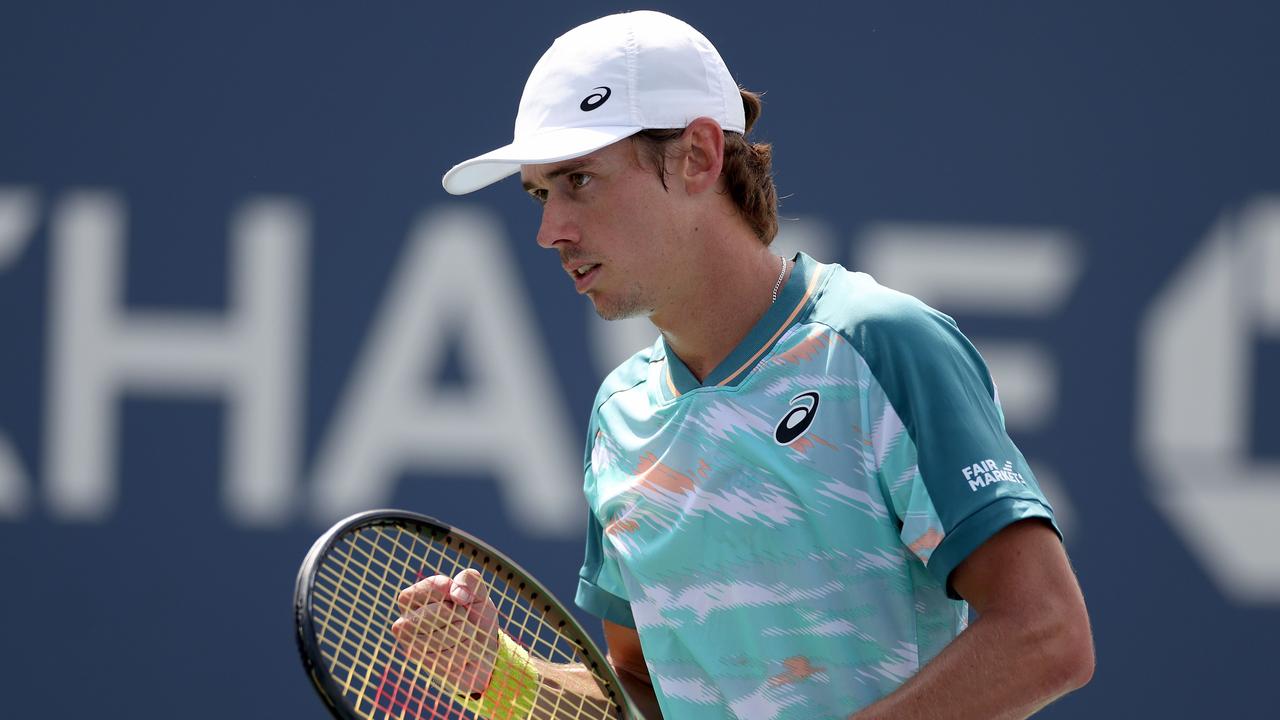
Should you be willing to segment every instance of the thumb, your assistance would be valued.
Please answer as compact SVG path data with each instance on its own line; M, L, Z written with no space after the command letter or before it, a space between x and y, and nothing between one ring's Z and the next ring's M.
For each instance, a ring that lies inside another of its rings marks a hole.
M452 587L450 591L450 597L459 604L468 605L478 599L482 599L487 596L487 590L483 577L480 572L471 568L467 568L454 577Z

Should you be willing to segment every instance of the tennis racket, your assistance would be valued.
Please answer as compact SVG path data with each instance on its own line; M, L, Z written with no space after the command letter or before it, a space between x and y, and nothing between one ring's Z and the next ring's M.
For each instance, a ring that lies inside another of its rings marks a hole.
M552 718L591 720L639 718L629 704L613 669L563 604L508 557L477 538L423 515L391 510L374 510L353 515L337 523L317 540L301 565L295 589L295 620L298 645L306 671L335 718L442 720L485 718L518 720ZM431 576L455 577L467 569L477 570L496 609L496 625L491 609L482 620L444 595L429 606L406 600L405 588L431 585ZM441 628L435 637L451 647L450 651L428 652L391 631L398 618L429 611L435 614L422 625ZM480 693L472 677L460 671L464 657L493 661L492 675Z

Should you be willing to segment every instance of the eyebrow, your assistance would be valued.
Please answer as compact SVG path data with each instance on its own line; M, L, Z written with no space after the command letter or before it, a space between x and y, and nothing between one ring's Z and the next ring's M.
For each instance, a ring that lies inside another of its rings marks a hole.
M549 183L559 177L579 171L591 164L591 160L583 158L572 161L551 171L546 174L546 179ZM530 181L525 181L521 184L526 191L536 189L540 186Z

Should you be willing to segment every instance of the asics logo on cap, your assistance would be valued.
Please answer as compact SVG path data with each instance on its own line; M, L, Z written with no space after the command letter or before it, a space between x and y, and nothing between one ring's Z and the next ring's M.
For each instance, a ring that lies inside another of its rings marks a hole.
M586 97L580 104L580 109L585 112L591 111L601 106L611 96L611 88L604 86L600 86L592 89L602 92L596 92Z

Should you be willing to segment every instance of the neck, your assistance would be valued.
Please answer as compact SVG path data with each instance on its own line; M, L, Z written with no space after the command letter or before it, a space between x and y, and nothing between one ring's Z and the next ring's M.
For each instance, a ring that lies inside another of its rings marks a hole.
M674 298L649 317L662 333L669 347L701 382L726 358L770 308L773 302L772 294L784 262L751 235L752 245L718 249L711 246L712 255L695 264L700 268L715 267L714 278L708 278L706 273L683 284L688 290L678 298ZM790 274L792 265L787 261L782 284Z

